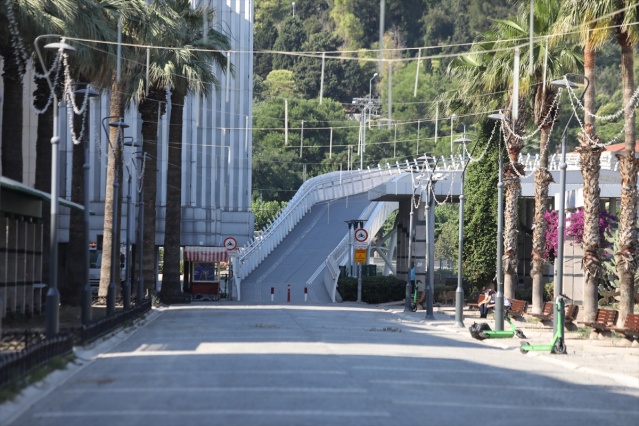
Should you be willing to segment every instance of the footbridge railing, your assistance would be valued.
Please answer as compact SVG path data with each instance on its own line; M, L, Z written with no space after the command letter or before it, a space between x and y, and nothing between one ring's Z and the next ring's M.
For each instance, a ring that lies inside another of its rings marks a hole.
M402 172L402 168L398 163L394 168L387 164L386 168L379 167L362 171L332 172L312 178L304 183L293 198L282 211L264 230L262 235L249 241L246 245L239 249L233 266L234 282L238 296L239 294L241 280L250 274L282 241L311 208L318 203L363 193L389 180Z

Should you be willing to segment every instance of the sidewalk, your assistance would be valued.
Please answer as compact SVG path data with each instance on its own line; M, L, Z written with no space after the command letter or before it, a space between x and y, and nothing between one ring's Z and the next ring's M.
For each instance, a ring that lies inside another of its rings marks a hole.
M620 337L604 336L593 332L584 336L585 331L576 323L575 331L566 330L565 339L567 353L562 355L545 352L529 352L520 356L537 356L549 362L561 364L570 369L584 371L605 377L624 385L639 388L639 342ZM552 326L544 324L530 317L521 318L513 320L516 327L526 334L525 340L515 337L508 339L488 339L481 341L472 338L468 329L474 323L486 323L495 331L495 323L493 315L485 319L480 319L478 310L463 309L463 328L455 327L455 306L442 306L433 308L434 319L425 320L426 311L404 312L403 302L400 304L395 303L378 306L394 313L403 320L421 323L430 327L437 327L479 343L519 352L520 342L526 341L532 344L550 344L553 337ZM510 329L510 325L505 322L504 329Z

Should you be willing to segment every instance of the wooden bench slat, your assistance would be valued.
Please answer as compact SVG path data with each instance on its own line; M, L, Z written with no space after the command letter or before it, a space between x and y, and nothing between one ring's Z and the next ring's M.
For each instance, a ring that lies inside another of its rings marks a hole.
M615 327L618 315L618 311L611 309L605 309L602 308L598 309L595 321L587 322L581 322L581 324L592 327L599 331L604 330L610 327Z
M626 335L626 337L633 338L639 337L639 314L629 313L626 317L623 327L618 327L612 326L607 328L607 330L610 330Z

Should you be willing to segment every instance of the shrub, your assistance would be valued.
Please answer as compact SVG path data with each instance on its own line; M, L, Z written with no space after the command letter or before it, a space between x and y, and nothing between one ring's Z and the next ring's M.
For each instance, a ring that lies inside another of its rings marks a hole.
M403 300L405 297L406 281L397 279L395 276L366 276L362 278L362 301L371 304L377 304ZM338 291L344 301L357 301L357 278L344 277L338 279Z

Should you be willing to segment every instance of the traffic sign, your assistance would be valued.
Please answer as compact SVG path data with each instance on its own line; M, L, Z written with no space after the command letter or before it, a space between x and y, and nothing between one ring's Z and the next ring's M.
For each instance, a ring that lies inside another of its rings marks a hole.
M357 248L359 249L355 249L355 262L358 263L366 263L366 254L367 250L365 249L361 249Z
M360 228L355 230L355 241L361 243L366 242L368 238L368 233L364 228Z
M234 251L237 247L237 242L235 238L231 237L226 237L223 244L227 251Z

